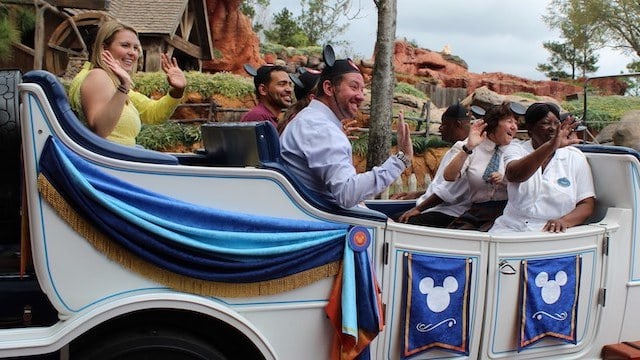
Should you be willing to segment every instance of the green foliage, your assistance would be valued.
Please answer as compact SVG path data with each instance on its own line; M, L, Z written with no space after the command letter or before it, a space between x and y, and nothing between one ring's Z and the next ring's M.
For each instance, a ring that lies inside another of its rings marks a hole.
M625 94L631 96L640 96L640 77L636 76L632 76L634 77L629 77L621 78L622 81L626 82L628 86ZM630 73L640 73L640 61L635 61L626 65L626 67Z
M368 150L369 134L367 133L361 133L363 134L358 134L358 138L356 139L352 139L351 141L352 149L352 153L355 155L365 158Z
M226 72L212 74L195 71L188 71L184 73L187 80L186 92L197 92L206 98L216 94L231 98L235 98L249 96L254 93L254 86L251 80L248 78ZM149 96L154 93L166 94L169 89L169 86L166 80L166 76L163 72L143 73L138 72L134 77L135 90Z
M288 47L300 47L309 45L313 45L305 33L294 18L292 13L288 9L284 8L278 13L274 15L273 23L274 24L272 28L264 31L265 36L268 41Z
M268 42L264 42L260 44L260 52L264 54L264 53L281 54L286 54L287 56L291 55L288 53L289 49L288 48L280 44Z
M576 37L581 36L583 34L568 33L564 33L565 38L567 38L567 42L563 43L555 42L544 42L543 46L550 54L549 61L551 62L547 64L538 64L536 69L552 79L575 79L579 70L581 76L597 71L598 67L596 65L598 57L593 46L589 43L576 45ZM571 73L567 73L564 69L570 67Z
M240 2L240 11L245 15L253 20L258 12L267 8L270 4L270 0L244 0ZM254 21L253 25L254 31L259 32L263 28L262 24L256 23Z
M640 110L640 98L636 97L622 96L588 96L586 124L592 129L597 131L601 130L609 124L619 121L623 114L630 110ZM584 118L583 114L584 104L582 100L574 100L561 103L564 109L577 115L581 118Z
M253 95L254 91L254 84L250 78L245 77L226 72L221 72L213 74L209 74L198 72L187 72L187 79L188 83L187 92L198 92L205 97L209 97L214 94L219 94L231 98L236 98Z
M165 95L169 90L169 85L166 79L166 75L162 72L137 72L132 79L134 84L133 89L145 95L149 96L155 92L159 92Z
M300 55L309 56L313 55L317 56L321 56L322 52L322 47L313 45L312 46L294 47L286 47L280 44L268 42L264 42L260 44L260 53L264 54L268 53L280 55L284 57L291 57L295 55Z
M625 50L640 55L640 29L637 25L640 21L640 2L634 1L572 0L551 0L547 8L550 14L556 14L559 19L558 24L566 24L578 29L589 29L594 33L588 33L586 37L590 41L599 40L598 48L604 46Z
M458 56L450 54L441 53L444 59L448 61L456 64L461 66L466 69L468 69L468 64L463 59Z
M137 143L146 148L159 151L166 151L181 145L189 146L201 140L201 135L199 126L193 125L186 125L173 122L167 122L156 125L143 125L137 139Z
M339 24L340 18L344 16L348 18L348 14L351 6L351 0L299 0L302 8L301 13L296 19L300 27L308 37L309 43L314 45L323 44L331 42L336 44L338 36L344 33L348 27L349 23Z
M224 55L221 50L217 49L218 48L213 48L213 58L216 59L221 59L225 56Z
M410 95L416 97L420 99L425 99L427 98L425 93L417 89L412 85L407 83L402 82L398 82L395 87L394 89L394 93L405 94Z
M411 46L415 48L420 48L419 44L418 44L417 40L413 39L409 40L405 38L405 42Z
M8 18L0 19L0 57L5 58L9 58L11 55L11 44L19 41L20 37L20 33L18 31Z
M5 58L9 58L11 55L11 44L20 41L20 24L17 24L12 15L15 13L17 8L0 3L0 57Z
M33 8L29 7L30 8L22 7L16 7L15 13L15 17L16 21L15 22L18 27L19 31L23 33L31 31L35 28L36 18Z
M539 99L539 97L534 94L526 92L517 92L513 94L511 95L513 95L525 98L535 100L533 101L538 101Z
M412 138L414 153L417 154L424 153L428 148L447 147L451 146L451 144L447 142L442 140L439 136L431 136L428 138L424 136L413 136Z
M547 8L547 14L542 17L550 28L560 30L562 42L544 42L543 46L551 53L550 64L538 64L537 69L551 78L569 78L574 79L578 76L583 77L598 70L597 62L599 57L595 52L607 44L605 34L606 28L597 22L602 13L600 5L595 3L606 3L599 0L591 1L551 0ZM570 72L563 71L566 67L570 67Z

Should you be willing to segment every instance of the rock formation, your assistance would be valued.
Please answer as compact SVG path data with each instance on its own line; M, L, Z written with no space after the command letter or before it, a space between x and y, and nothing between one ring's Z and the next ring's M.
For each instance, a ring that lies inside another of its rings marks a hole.
M476 88L485 87L499 94L507 95L519 92L526 92L541 96L546 96L561 100L568 96L582 93L583 87L557 81L537 81L503 73L489 73L477 74L469 72L467 64L461 59L444 52L436 52L415 47L404 41L396 41L394 51L394 66L400 81L415 82L423 80L448 88L465 88L469 96ZM274 59L283 55L268 54L263 58L260 54L260 45L258 36L253 32L251 21L239 9L242 0L206 0L211 31L216 55L216 59L203 63L203 70L209 72L227 71L239 74L245 74L242 66L247 62L255 67L265 63L274 63L281 60L288 64L293 69L301 64L307 66L311 59L303 59L299 57L288 59ZM626 88L625 83L615 79L598 79L589 83L593 86L602 89L602 95L623 94ZM370 79L373 65L371 60L364 60L359 63L365 74L365 79Z
M260 48L259 39L253 30L250 19L238 9L242 0L206 0L211 34L213 42L215 59L203 62L203 71L212 72L226 71L238 74L246 74L242 66L247 63L257 66L265 62L260 58Z
M632 110L625 113L622 117L619 122L613 123L608 125L596 136L596 140L598 143L605 144L628 147L640 151L640 110Z
M468 94L481 87L485 87L497 93L506 95L518 92L526 92L541 96L549 96L558 99L562 99L566 96L582 92L582 87L556 81L540 81L530 80L512 75L501 73L489 73L477 74L469 72L464 61L453 58L449 55L413 47L405 42L397 41L395 45L394 60L394 67L397 72L420 77L427 77L435 80L439 86L446 87L466 88Z

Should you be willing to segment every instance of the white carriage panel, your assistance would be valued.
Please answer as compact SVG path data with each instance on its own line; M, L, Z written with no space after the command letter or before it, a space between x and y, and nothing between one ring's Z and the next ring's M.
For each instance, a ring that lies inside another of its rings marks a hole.
M294 304L271 305L263 306L259 309L239 309L242 315L264 334L268 334L269 344L275 349L278 359L291 359L324 360L329 359L330 345L334 330L324 311L327 301L310 301L302 303Z
M609 306L621 306L615 308L618 313L624 314L624 317L618 340L607 342L612 343L624 341L638 341L640 338L640 312L638 309L638 304L640 304L640 282L635 281L627 284L628 290L624 305L621 302L622 299L608 297ZM624 312L620 310L624 307ZM618 327L612 329L618 329Z
M597 326L602 308L598 305L599 292L602 286L605 263L603 259L602 245L605 229L591 226L579 226L563 234L527 233L495 236L489 250L490 258L487 286L487 311L485 317L482 357L490 359L518 358L565 357L587 351L598 332ZM543 340L517 354L519 305L518 300L521 283L520 265L523 260L558 257L580 255L582 259L582 266L576 336L577 346L554 340Z
M457 258L469 258L472 262L472 270L470 296L469 327L469 358L478 358L478 352L480 347L484 301L489 236L485 233L473 231L449 230L407 225L395 223L390 223L387 229L386 239L390 244L388 265L384 266L383 285L383 297L386 307L385 331L379 337L378 342L385 344L379 347L377 354L379 359L395 360L399 358L401 354L403 281L404 277L403 260L407 252L424 255ZM454 356L451 352L434 349L416 356L411 359L424 359L447 358Z
M586 154L594 175L594 185L596 189L596 211L602 216L610 208L630 209L633 213L630 225L632 230L629 238L632 242L625 255L630 257L631 261L629 272L626 276L629 281L640 281L640 241L638 211L640 207L640 164L636 158L630 155L617 156L613 157L609 154L595 153Z
M62 314L69 314L81 311L94 304L118 295L155 288L165 288L126 269L119 264L110 260L64 222L53 209L44 203L42 210L44 234L42 238L33 240L42 242L45 260L38 264L44 264L46 268L38 270L38 277L41 283L46 280L55 292L49 294L51 300L57 302L56 309Z
M640 282L629 282L632 259L632 245L635 241L631 234L635 230L632 227L636 220L631 209L624 209L610 208L605 217L597 224L592 225L607 228L609 236L607 263L603 287L606 289L606 300L599 326L602 330L597 337L595 347L600 349L603 345L629 340L637 340L640 329L640 313L637 309L638 294L634 294L634 285L639 286Z

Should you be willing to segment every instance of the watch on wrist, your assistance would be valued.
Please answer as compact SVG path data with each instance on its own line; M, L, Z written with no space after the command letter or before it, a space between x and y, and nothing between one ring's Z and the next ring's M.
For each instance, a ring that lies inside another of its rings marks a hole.
M466 144L462 146L462 150L467 154L469 154L469 155L473 153L473 150L469 149L466 145Z
M407 157L402 151L398 151L395 156L403 162L407 168L412 166L412 160Z

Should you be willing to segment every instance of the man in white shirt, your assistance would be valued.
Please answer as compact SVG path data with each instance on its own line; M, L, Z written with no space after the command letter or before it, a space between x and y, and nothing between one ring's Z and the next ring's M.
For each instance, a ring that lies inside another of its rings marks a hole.
M301 182L313 191L346 208L353 207L365 199L373 197L394 182L411 163L413 156L413 149L408 126L400 114L397 133L398 153L390 157L382 164L364 173L357 174L352 162L352 148L348 138L343 131L343 120L355 118L364 99L364 79L358 67L349 59L329 61L325 58L326 65L322 72L319 80L317 97L311 101L309 105L298 113L286 127L280 137L282 158L286 166L298 177Z
M443 178L443 170L456 153L450 149L443 157L436 173L426 191L416 200L416 206L400 215L397 219L400 222L418 225L444 228L469 208L470 200L466 195L468 191L468 185L465 181L449 182ZM448 107L442 116L440 129L442 140L452 143L456 143L465 139L469 132L470 118L466 108L458 102Z

